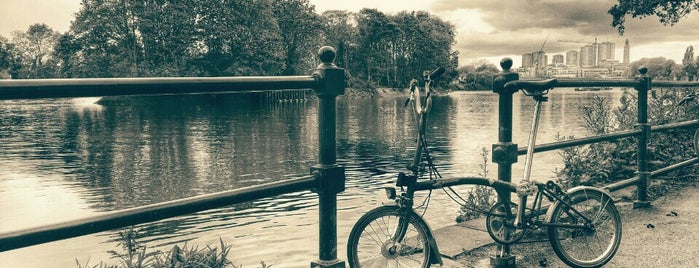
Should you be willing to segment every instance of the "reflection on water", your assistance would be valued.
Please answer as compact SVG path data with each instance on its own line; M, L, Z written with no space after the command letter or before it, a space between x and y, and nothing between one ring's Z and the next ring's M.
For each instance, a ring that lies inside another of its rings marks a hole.
M315 102L267 104L248 94L144 97L129 101L114 101L101 105L92 104L96 99L0 101L0 232L95 215L109 211L243 187L305 174L317 160L317 110ZM262 260L277 267L304 267L318 256L316 195L307 191L212 210L141 226L142 241L151 248L166 250L175 243L206 244L217 245L219 237L233 246L230 257L245 266L254 266ZM338 161L347 168L347 190L339 195L338 227L339 257L344 259L344 242L351 227L361 214L385 201L380 189L391 184L396 173L403 170L414 147L415 122L409 110L402 105L403 97L383 97L356 99L338 98ZM473 175L479 173L480 149L497 142L497 95L490 92L460 92L436 98L429 124L431 152L443 175ZM32 267L61 266L74 267L76 258L83 263L90 258L92 263L110 258L105 251L117 249L114 232L106 232L8 252L0 253L0 267ZM556 134L586 136L578 108L588 103L593 93L561 90L552 92L542 111L540 143L554 141ZM452 223L458 209L446 196L435 190L427 217L433 228ZM514 102L514 143L525 144L534 102L528 98L517 95ZM561 161L555 152L536 155L534 176L543 179L551 177ZM615 101L622 93L615 90L596 93ZM521 176L521 162L514 166L514 177Z

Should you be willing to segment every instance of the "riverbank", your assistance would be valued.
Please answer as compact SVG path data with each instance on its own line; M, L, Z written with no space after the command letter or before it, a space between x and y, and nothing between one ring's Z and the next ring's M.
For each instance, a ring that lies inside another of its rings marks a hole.
M686 178L654 184L651 188L653 202L650 208L633 209L633 203L627 200L631 194L631 190L624 190L612 193L614 196L623 200L616 204L622 216L623 228L622 243L615 257L605 266L610 267L699 267L699 261L696 257L699 253L699 235L696 231L699 227L699 206L695 205L699 202L699 189L696 178ZM517 267L567 267L558 258L553 251L545 235L545 229L531 234L523 240L529 242L512 245L512 251L516 256ZM489 257L497 252L497 245L493 243L477 247L465 248L455 259L462 267L489 267Z

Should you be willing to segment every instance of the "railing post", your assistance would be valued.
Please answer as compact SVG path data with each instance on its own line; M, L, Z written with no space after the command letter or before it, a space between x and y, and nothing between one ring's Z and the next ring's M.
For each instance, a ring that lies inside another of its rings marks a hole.
M504 181L511 182L512 168L512 164L517 162L518 153L517 144L512 144L513 106L513 95L515 91L505 89L505 83L515 80L519 80L519 74L511 71L512 63L512 59L508 58L504 58L500 63L503 70L501 74L495 78L493 85L493 91L499 94L498 108L499 118L498 143L492 145L492 161L498 165L498 179ZM499 253L495 256L491 256L490 262L493 267L515 267L515 256L511 254L511 250L509 245L500 245ZM499 202L510 202L510 192L497 194L504 199Z
M345 175L344 168L336 164L336 96L344 94L344 70L336 66L333 62L335 58L335 51L332 47L324 46L318 50L318 55L322 63L317 68L313 75L318 80L318 85L315 89L319 100L318 118L319 148L319 164L311 168L311 173L316 177L317 186L314 190L319 196L319 260L311 262L310 268L345 268L345 263L337 258L337 193L344 191L345 187Z
M650 173L648 169L648 153L647 148L651 133L651 128L648 122L648 93L651 89L651 77L646 74L648 70L644 65L638 69L640 74L636 77L638 84L634 87L638 94L637 119L637 123L636 127L640 129L642 133L638 136L637 145L637 175L639 179L637 186L637 199L634 203L634 208L645 207L650 206L650 201L648 200L647 189L650 183Z

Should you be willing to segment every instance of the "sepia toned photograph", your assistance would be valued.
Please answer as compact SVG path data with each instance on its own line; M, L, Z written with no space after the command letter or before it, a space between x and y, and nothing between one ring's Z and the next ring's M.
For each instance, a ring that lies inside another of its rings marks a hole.
M579 267L699 267L699 64L699 0L652 1L648 0L427 0L423 1L253 0L1 0L0 5L0 267L151 268L284 268Z

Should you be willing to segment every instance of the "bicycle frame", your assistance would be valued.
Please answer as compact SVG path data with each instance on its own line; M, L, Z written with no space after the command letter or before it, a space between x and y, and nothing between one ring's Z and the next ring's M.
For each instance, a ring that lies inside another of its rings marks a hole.
M528 143L523 178L518 184L481 177L463 177L441 178L430 158L425 136L427 116L432 104L430 84L434 74L439 72L435 71L426 76L424 103L415 81L411 82L411 97L418 127L418 137L415 155L409 168L413 174L399 173L396 184L402 191L401 196L396 195L396 187L385 187L387 197L395 201L397 205L388 205L374 209L362 216L351 232L348 244L353 244L352 252L348 247L348 256L352 261L359 262L357 255L357 247L364 231L371 224L384 216L393 217L400 214L397 227L390 229L386 233L394 234L390 239L379 244L381 253L387 260L408 255L400 255L401 244L406 237L409 226L414 226L425 244L416 248L424 246L423 265L442 264L437 244L426 221L414 210L414 198L415 192L447 188L460 185L477 185L490 187L496 190L499 201L487 212L475 210L487 214L486 225L488 232L495 241L504 245L515 243L522 238L526 229L544 227L548 227L550 241L554 251L566 264L575 267L598 267L608 262L612 258L619 246L621 237L621 219L611 196L607 191L589 186L579 186L563 191L560 185L552 181L544 183L532 182L530 178L542 103L547 100L546 93L558 83L555 79L540 81L516 81L505 84L506 88L523 91L525 95L533 97L536 102ZM557 228L580 230L580 234L587 235L595 233L600 214L586 216L589 211L604 212L611 221L613 231L607 248L593 259L585 259L575 255L568 255L569 250L575 251L579 249L560 242L567 238L567 232L559 232ZM423 155L425 155L431 178L418 181ZM509 200L512 193L518 193L519 205L502 201ZM530 195L534 196L531 213L527 214L527 200ZM599 201L599 208L585 204L588 200ZM544 197L553 204L544 210L543 204ZM368 244L373 245L377 242L372 239ZM516 212L512 211L514 206L518 207ZM546 216L545 220L541 219L542 214ZM384 221L379 227L386 225Z

